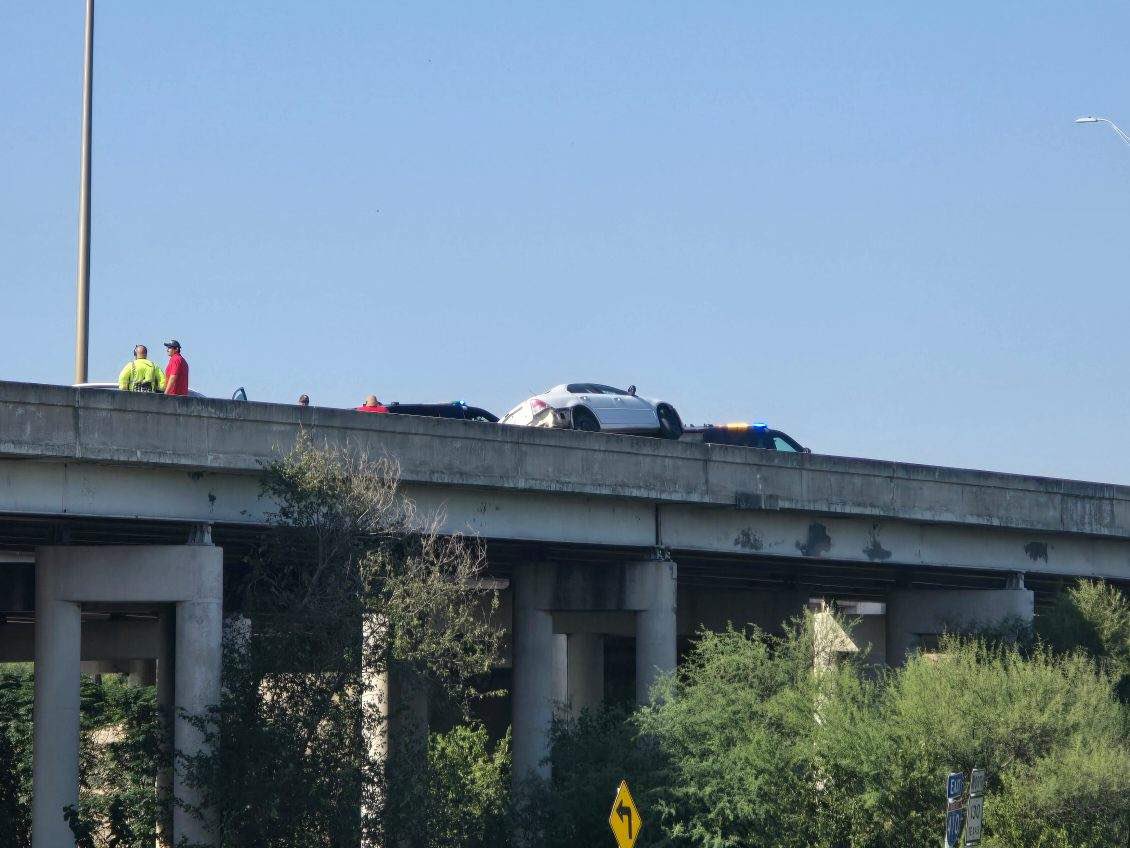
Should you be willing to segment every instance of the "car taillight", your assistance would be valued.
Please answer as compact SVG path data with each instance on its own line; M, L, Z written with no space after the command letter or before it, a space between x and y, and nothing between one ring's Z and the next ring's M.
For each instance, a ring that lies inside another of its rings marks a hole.
M542 400L535 398L529 401L529 404L531 412L536 413L548 408L548 404Z

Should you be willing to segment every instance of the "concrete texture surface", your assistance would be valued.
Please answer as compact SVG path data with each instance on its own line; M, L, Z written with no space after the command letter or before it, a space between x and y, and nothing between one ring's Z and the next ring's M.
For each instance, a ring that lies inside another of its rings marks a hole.
M362 416L350 411L195 398L180 398L0 381L0 456L167 467L190 471L257 472L262 462L292 445L301 427L330 443L397 457L406 483L593 495L665 503L714 504L753 510L778 510L1010 528L1028 531L1080 533L1122 539L1130 538L1130 487L831 456L782 454L741 448L403 416Z

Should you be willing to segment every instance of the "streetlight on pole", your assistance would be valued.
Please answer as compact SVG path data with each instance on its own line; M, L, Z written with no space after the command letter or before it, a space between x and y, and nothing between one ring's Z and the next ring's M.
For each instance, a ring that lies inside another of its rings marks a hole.
M1108 118L1093 116L1083 116L1075 119L1074 123L1079 124L1105 123L1109 125L1118 136L1126 143L1130 146L1130 137Z
M87 383L88 369L89 294L90 260L90 232L92 105L94 0L86 0L81 158L78 254L77 304L75 367L75 383Z

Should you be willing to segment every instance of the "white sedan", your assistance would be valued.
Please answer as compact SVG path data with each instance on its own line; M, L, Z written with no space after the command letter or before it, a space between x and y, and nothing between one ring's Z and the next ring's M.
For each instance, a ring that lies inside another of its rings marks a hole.
M677 440L684 430L681 419L672 405L667 402L637 397L634 385L625 390L594 383L571 383L554 387L525 401L512 409L499 422L513 425L572 429L586 431L657 435Z

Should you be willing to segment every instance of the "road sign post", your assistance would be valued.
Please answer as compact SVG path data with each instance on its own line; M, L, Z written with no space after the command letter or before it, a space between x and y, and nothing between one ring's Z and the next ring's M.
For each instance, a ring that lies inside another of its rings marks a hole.
M984 769L976 769L971 770L969 796L983 796L986 778L986 773Z
M982 837L982 826L984 806L984 794L986 779L986 773L984 769L975 769L971 770L969 785L969 798L967 806L964 839L964 846L978 846Z
M949 773L946 782L947 805L946 803L946 825L944 843L945 848L976 848L981 842L986 772L982 769L972 769L967 782L964 772Z
M944 844L945 848L958 848L962 833L965 817L964 802L965 776L964 772L955 772L948 774L946 782L946 793L947 797L945 835Z
M964 842L965 846L978 845L981 839L984 802L984 796L975 796L970 798L968 803Z
M965 781L965 775L962 771L955 773L950 773L947 778L947 800L959 799L964 795Z
M619 848L633 848L643 824L641 817L629 790L626 781L621 781L614 798L608 821Z

